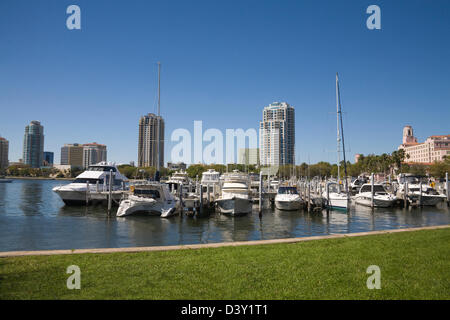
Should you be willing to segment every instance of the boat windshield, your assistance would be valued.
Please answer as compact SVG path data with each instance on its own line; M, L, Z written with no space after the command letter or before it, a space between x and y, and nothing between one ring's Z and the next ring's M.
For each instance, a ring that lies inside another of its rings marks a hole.
M138 195L143 196L150 198L156 199L160 198L160 193L158 190L150 189L140 189L136 188L134 191L134 195Z
M103 179L86 178L78 178L72 183L83 183L85 184L89 182L89 184L96 184L98 182L99 184L103 184Z
M400 176L399 180L400 181L398 182L402 184L406 182L410 184L414 184L419 183L419 178L415 176Z
M294 187L280 187L278 190L278 194L298 194L298 192L296 188Z
M376 193L380 193L380 192L384 193L386 192L383 186L381 185L374 185L374 192ZM371 185L365 185L361 188L360 192L371 192Z
M95 171L110 172L108 171L112 170L112 172L116 172L116 168L115 167L107 166L90 166L88 169L88 171Z
M339 193L340 191L340 189L337 183L330 183L328 186L328 191L331 193Z

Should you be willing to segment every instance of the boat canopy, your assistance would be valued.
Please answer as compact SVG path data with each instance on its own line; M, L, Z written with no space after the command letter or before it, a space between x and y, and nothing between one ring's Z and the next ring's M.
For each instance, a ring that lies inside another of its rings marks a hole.
M278 192L278 194L298 194L297 188L295 187L279 187Z
M386 191L382 185L378 184L374 184L374 192L377 193L386 193ZM366 184L362 186L360 190L360 193L367 192L371 192L372 189L371 184Z

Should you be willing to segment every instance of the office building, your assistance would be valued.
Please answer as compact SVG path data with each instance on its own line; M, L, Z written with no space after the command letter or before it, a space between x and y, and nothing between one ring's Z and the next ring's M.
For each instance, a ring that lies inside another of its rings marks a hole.
M101 162L107 161L107 150L106 145L99 144L95 142L94 143L90 143L86 144L83 145L83 167L86 168L91 165Z
M61 153L60 164L63 165L69 165L73 167L79 167L79 168L83 167L83 145L76 143L72 143L74 144L65 144L61 149Z

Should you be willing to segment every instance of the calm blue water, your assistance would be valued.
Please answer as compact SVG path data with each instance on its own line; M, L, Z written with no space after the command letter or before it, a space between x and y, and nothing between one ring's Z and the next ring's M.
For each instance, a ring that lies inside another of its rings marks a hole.
M413 209L376 209L373 214L369 208L360 207L352 208L348 214L344 212L317 213L295 212L286 212L270 209L265 210L260 220L256 211L250 215L236 218L215 214L208 218L197 219L178 216L168 219L162 219L158 217L128 217L124 218L108 217L104 207L67 207L51 189L55 186L68 183L59 181L43 180L16 180L11 183L0 183L0 251L58 249L97 248L166 245L270 239L332 234L435 225L450 224L449 209L443 205L435 208Z

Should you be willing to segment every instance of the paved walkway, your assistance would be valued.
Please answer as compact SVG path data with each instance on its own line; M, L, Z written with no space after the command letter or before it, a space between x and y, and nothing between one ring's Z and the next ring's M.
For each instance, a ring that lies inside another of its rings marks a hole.
M263 240L251 241L229 242L202 244L166 246L136 247L112 248L75 249L73 250L53 250L31 251L20 251L0 252L0 258L8 257L25 256L50 255L72 254L95 253L135 252L160 251L195 249L224 247L248 245L276 244L281 243L294 243L314 240L353 237L406 232L421 230L429 230L450 228L450 225L442 225L440 226L434 226L414 228L398 229L385 230L365 232L340 234L334 234L323 236L318 236L294 238Z

